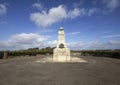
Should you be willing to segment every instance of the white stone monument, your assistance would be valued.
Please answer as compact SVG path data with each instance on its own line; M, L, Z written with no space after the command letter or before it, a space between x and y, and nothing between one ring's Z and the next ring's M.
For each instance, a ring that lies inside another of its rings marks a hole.
M71 49L67 48L65 41L65 36L64 29L61 27L58 32L58 41L57 46L53 51L53 57L48 56L48 57L41 58L41 59L36 61L37 63L42 62L42 63L49 62L83 62L83 63L87 62L87 61L81 58L77 57L73 56L75 57L71 57L70 54L70 50Z
M70 55L70 50L71 49L67 48L65 41L65 35L63 27L60 27L59 31L58 32L58 43L56 48L54 49L53 54L53 61L62 61L60 62L65 61L70 61L71 60Z

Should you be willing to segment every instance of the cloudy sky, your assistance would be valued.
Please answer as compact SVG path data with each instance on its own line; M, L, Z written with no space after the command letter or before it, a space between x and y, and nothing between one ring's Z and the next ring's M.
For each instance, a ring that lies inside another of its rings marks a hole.
M56 46L57 42L57 37L59 27L63 27L65 31L66 37L65 35L66 39L67 46L71 49L79 50L94 49L120 49L120 0L28 0L0 0L0 50L16 50L37 47L41 48L49 46L53 47Z

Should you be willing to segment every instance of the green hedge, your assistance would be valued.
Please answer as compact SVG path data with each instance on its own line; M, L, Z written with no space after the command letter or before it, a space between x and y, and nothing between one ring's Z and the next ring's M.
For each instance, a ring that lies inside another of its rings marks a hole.
M71 53L79 53L83 56L91 56L106 57L116 58L120 59L120 50L83 50L81 51L77 50L79 51L71 50ZM47 47L45 48L40 49L36 48L31 48L27 50L23 50L13 51L5 51L7 53L7 56L8 58L12 56L12 57L21 56L27 56L25 55L31 56L35 56L39 54L45 54L50 53L48 54L53 54L53 50L54 48ZM2 51L0 51L0 59L2 59L4 54L4 51Z
M71 51L75 53L76 53L80 52L82 56L92 56L103 57L107 57L116 58L120 59L120 50L116 51L117 50L108 50L110 51L100 50L95 51L93 50L89 50L87 51Z

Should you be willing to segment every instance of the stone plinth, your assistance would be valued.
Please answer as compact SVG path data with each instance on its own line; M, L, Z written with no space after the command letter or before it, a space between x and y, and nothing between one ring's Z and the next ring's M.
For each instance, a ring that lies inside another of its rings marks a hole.
M63 49L59 48L55 48L54 51L53 60L56 61L70 61L70 50L67 48L61 48Z

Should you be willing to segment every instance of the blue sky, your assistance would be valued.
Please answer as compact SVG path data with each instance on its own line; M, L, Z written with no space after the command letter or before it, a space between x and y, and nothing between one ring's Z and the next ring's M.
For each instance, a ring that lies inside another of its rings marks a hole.
M79 50L96 49L120 49L120 0L28 0L0 0L0 32L1 30L0 37L0 50L16 50L37 47L41 48L49 46L53 47L56 46L57 42L57 38L58 28L63 27L65 31L66 36L66 40L67 46L71 49Z

